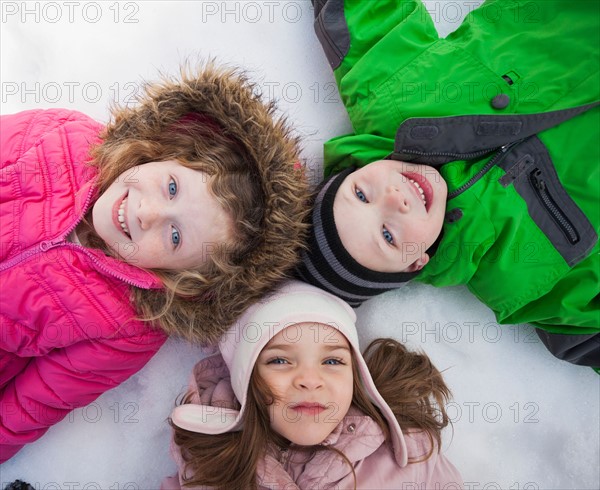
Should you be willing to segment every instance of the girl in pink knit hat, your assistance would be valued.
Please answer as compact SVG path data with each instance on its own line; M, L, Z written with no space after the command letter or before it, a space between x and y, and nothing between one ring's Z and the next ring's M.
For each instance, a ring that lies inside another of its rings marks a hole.
M195 366L190 391L172 414L171 422L174 428L173 453L179 468L178 475L163 480L162 489L197 488L240 489L284 489L367 488L388 489L411 488L462 488L462 479L456 469L441 453L441 431L449 422L444 406L450 393L440 374L426 355L410 352L393 339L376 339L361 355L355 325L356 315L345 302L322 290L303 283L290 281L275 293L249 308L220 341L220 353L204 359Z

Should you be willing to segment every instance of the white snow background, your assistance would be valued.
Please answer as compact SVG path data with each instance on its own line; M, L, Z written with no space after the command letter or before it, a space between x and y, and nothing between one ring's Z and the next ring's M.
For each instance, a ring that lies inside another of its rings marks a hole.
M332 74L312 28L313 11L309 1L161 1L1 2L0 67L3 115L31 108L70 107L106 122L110 102L128 103L143 79L155 79L158 71L177 73L179 63L188 59L216 57L218 61L245 67L268 99L273 97L304 138L303 154L315 182L321 174L323 141L351 130L334 84ZM379 336L391 336L427 352L444 374L455 396L448 409L454 425L445 432L445 451L464 476L465 488L485 490L600 489L599 421L600 379L591 369L560 362L548 353L529 326L497 326L489 309L482 305L463 287L440 289L414 284L366 302L358 311L362 345ZM199 349L181 341L170 340L143 370L87 407L77 409L35 443L29 445L0 468L1 487L16 478L27 480L40 490L135 490L159 488L161 479L176 470L169 456L170 429L166 422L177 396L185 389L192 366L203 355ZM481 1L442 0L425 2L442 37L458 27L463 17Z

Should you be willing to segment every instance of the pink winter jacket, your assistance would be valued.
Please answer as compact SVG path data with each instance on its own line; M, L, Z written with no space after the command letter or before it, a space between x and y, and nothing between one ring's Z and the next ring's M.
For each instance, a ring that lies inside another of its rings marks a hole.
M100 252L68 242L66 238L84 216L95 196L95 170L88 165L90 146L99 142L100 125L81 113L64 110L36 110L0 117L0 451L0 463L10 458L25 444L36 440L73 409L90 403L104 392L118 385L142 368L166 340L166 335L134 319L136 313L129 301L130 285L146 288L161 287L154 275L109 257Z
M463 481L458 471L443 455L436 451L424 462L410 463L402 467L395 457L390 443L385 441L383 432L373 420L353 407L348 414L323 444L341 450L352 464L356 475L356 488L362 490L453 490L463 488ZM350 467L334 451L320 451L307 463L305 454L292 450L282 451L270 447L258 467L257 482L260 490L297 490L354 489L354 478ZM235 398L229 379L229 372L221 354L216 354L199 362L194 369L190 388L194 394L192 401L199 404L233 408ZM420 432L404 433L409 459L421 459L428 451L430 446L427 436ZM179 469L179 475L163 479L161 490L181 490L185 481L185 464L177 446L172 442L172 454ZM208 487L194 487L189 490L203 490Z

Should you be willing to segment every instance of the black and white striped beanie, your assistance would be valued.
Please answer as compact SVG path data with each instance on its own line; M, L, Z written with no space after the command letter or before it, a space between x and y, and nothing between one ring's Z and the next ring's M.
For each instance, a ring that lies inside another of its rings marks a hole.
M327 291L339 297L355 308L367 299L390 290L400 288L408 281L417 276L419 272L409 272L387 273L374 271L361 265L350 255L341 242L334 220L333 205L336 193L343 181L356 168L352 167L325 180L316 192L313 206L311 228L308 239L308 249L302 252L301 262L296 270L296 275L304 281Z

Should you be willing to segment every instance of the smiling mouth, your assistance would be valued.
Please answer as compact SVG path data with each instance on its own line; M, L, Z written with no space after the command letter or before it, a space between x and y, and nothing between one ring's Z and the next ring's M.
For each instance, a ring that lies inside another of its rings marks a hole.
M411 179L409 179L409 182L414 185L417 190L420 194L421 199L422 199L424 205L426 208L427 202L423 188L415 181Z
M426 210L429 211L432 202L433 194L433 190L430 183L428 182L426 178L419 174L407 172L402 174L410 183L415 189L417 194L421 199Z
M126 223L126 207L128 196L127 194L121 202L117 210L117 221L121 230L130 241L131 239L131 235Z

